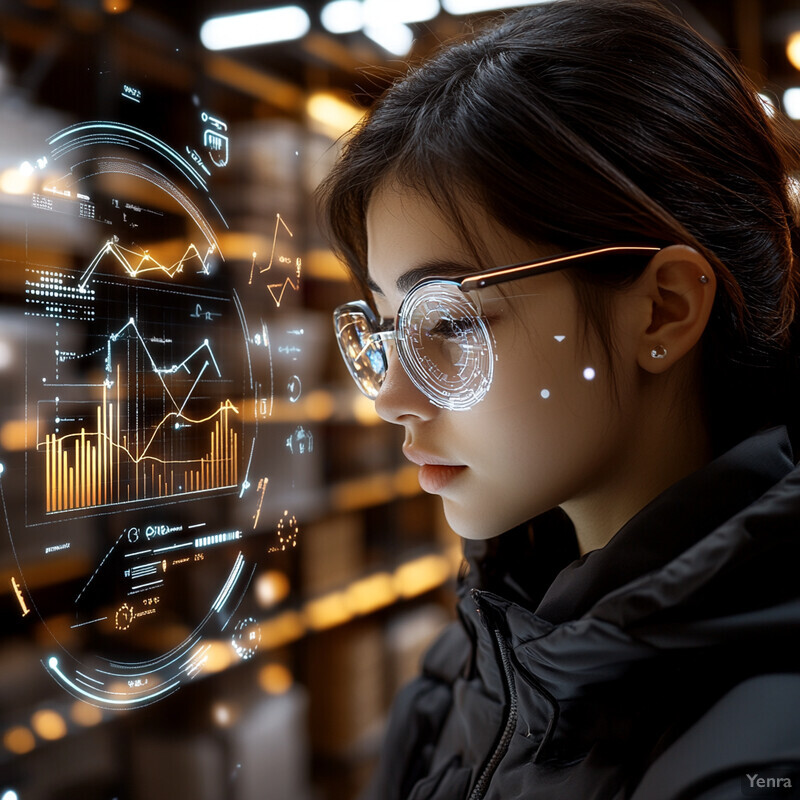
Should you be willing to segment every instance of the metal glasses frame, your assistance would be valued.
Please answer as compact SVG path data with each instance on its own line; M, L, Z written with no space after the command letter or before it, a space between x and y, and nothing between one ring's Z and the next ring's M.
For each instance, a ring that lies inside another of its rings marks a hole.
M654 245L632 244L613 244L549 256L533 261L527 261L483 271L467 273L459 277L429 277L415 284L405 296L392 323L385 327L380 325L376 316L368 304L363 301L354 301L338 307L334 312L334 324L341 353L347 367L358 387L365 395L373 399L378 395L368 392L352 366L355 362L345 351L338 322L344 314L356 312L361 313L374 328L368 337L368 341L364 348L372 344L381 344L398 338L398 321L403 319L403 312L408 299L425 286L436 283L454 286L466 293L487 287L538 275L551 273L577 266L579 262L589 259L625 255L640 257L646 254L651 256L663 248ZM414 383L431 401L435 403L430 391L420 384L410 365L405 363L403 348L398 347L398 356L403 369ZM383 362L383 373L375 370L376 377L384 374L388 368L388 361L382 345L380 349Z

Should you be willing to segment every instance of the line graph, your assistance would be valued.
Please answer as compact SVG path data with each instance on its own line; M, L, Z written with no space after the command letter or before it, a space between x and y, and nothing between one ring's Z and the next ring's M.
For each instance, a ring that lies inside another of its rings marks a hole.
M100 402L93 406L88 418L80 416L81 427L66 434L48 433L36 448L45 452L45 509L48 513L232 487L238 484L240 438L234 424L240 409L227 397L206 414L189 414L186 409L207 371L221 379L222 374L209 339L204 339L183 361L165 365L157 363L132 317L117 331L108 337L105 362L106 374ZM142 350L143 360L150 368L165 407L148 428L138 426L139 412L133 413L120 363L114 363L112 347L127 335ZM179 401L165 378L181 373L191 380L191 386ZM166 434L173 431L178 440L166 445Z
M285 256L278 256L279 263L290 264L294 260L295 268L294 280L290 275L286 277L283 282L267 284L267 288L271 295L278 309L288 288L298 292L302 263L300 258L293 259ZM259 274L263 274L271 270L275 261L278 234L282 226L292 239L294 235L279 213L277 213L269 261L265 267L256 267L257 252L253 252L249 279L247 284L252 285L257 268Z
M120 245L118 236L114 235L105 242L89 264L79 280L78 286L80 291L85 291L89 281L102 260L107 255L111 255L120 263L126 273L134 278L147 273L160 271L170 278L182 272L185 264L192 261L197 261L201 264L198 273L208 275L210 270L210 257L216 252L216 248L213 244L208 247L204 256L193 242L189 244L181 257L170 264L162 263L146 249L134 250Z

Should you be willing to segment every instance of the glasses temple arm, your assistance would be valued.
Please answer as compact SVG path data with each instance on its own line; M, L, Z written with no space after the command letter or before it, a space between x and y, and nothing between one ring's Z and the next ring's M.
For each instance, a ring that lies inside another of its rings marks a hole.
M551 273L571 267L581 259L615 253L641 254L658 252L661 248L656 246L635 246L615 246L572 253L555 257L550 260L545 259L534 262L525 262L515 265L468 275L458 280L461 290L465 292L534 275Z

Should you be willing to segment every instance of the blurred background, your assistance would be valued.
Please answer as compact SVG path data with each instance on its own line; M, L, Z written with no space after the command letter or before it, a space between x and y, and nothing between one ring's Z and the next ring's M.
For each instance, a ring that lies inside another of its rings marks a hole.
M5 0L0 5L0 400L0 800L103 799L347 800L356 796L374 766L391 697L416 672L421 653L452 616L461 545L400 454L402 432L383 424L350 382L336 350L329 313L355 291L318 230L312 193L339 153L344 136L388 83L449 38L516 6L496 0L308 0L281 6L242 0L202 0L189 4L149 0ZM681 0L673 5L705 36L737 54L756 83L770 112L800 120L800 8L796 0Z

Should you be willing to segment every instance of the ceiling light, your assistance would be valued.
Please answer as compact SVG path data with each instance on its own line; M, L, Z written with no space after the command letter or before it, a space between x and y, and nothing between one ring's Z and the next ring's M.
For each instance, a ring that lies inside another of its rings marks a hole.
M442 5L447 12L458 15L478 13L512 7L516 7L529 6L552 1L550 0L509 0L442 0Z
M371 26L365 26L364 34L389 52L398 56L407 55L413 43L413 32L402 22L389 25Z
M800 119L800 88L794 87L786 90L783 95L783 105L786 115L793 119Z
M257 11L211 18L202 25L200 32L201 40L207 49L218 50L298 39L307 33L310 27L310 17L301 7L292 5Z
M382 27L399 23L410 23L426 21L435 18L441 9L439 0L404 0L400 2L393 0L363 0L363 12L366 26Z
M364 23L364 10L361 0L334 0L325 5L322 10L320 16L322 24L330 33L339 34L348 33L360 30Z

